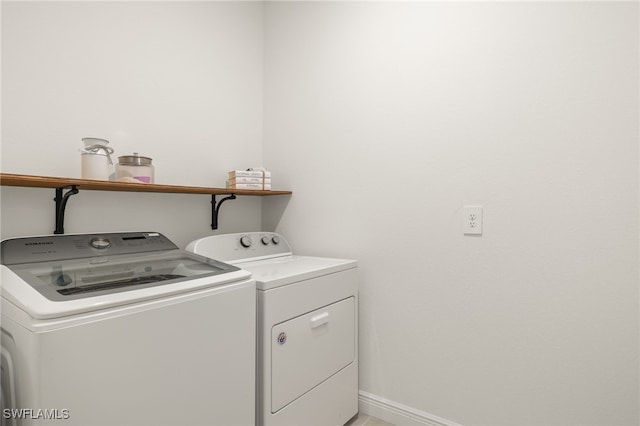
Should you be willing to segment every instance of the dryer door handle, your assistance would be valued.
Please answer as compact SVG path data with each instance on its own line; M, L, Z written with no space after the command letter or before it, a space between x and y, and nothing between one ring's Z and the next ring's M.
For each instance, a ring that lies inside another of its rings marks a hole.
M316 328L324 324L328 323L329 319L329 312L322 312L324 313L315 316L310 319L310 322L311 328Z

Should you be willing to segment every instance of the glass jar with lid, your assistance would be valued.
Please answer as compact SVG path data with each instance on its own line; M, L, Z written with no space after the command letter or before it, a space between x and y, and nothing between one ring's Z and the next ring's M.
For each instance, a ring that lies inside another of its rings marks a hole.
M119 162L116 166L116 180L122 182L149 183L154 183L154 167L152 164L152 159L148 157L142 156L134 152L133 155L122 156L118 157Z

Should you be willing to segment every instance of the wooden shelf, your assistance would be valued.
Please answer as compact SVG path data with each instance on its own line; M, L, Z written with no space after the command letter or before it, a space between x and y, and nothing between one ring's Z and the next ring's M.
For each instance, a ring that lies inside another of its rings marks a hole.
M0 185L4 186L25 187L50 188L63 188L75 186L79 189L105 191L128 192L183 193L184 194L227 195L265 196L276 195L291 195L292 191L256 190L185 186L135 183L66 178L12 174L0 173Z
M51 177L0 173L0 186L43 188L52 188L56 190L55 203L55 226L54 234L64 234L64 215L67 202L70 196L78 194L80 189L88 190L124 192L142 192L165 193L194 194L210 195L212 199L212 218L211 229L217 229L219 209L223 202L234 199L238 196L258 196L291 195L292 191L256 190L167 185L106 181L69 178ZM219 201L216 200L216 195L228 195ZM62 191L67 188L66 194Z

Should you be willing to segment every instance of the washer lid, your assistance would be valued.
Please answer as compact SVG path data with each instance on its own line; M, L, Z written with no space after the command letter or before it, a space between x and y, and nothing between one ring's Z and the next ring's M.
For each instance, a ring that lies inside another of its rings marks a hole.
M235 266L181 250L159 233L121 233L117 234L94 234L36 237L3 240L0 288L2 297L35 318L52 318L181 293L190 292L250 278L250 273L241 270Z
M28 314L30 318L41 319L58 318L156 299L183 295L198 294L205 290L216 289L227 291L231 286L235 287L247 283L253 286L254 282L249 272L236 268L213 276L209 274L194 275L180 279L172 279L150 283L124 286L118 291L103 290L77 295L68 296L63 300L51 300L38 291L5 265L0 265L0 292L4 308L5 300Z
M60 302L87 298L185 281L190 279L214 276L238 270L237 267L176 249L168 252L148 253L144 255L130 255L106 256L83 259L42 262L25 264L5 265L19 278L49 300Z
M235 265L243 269L252 273L252 278L256 280L256 286L258 290L265 290L346 270L356 268L358 262L353 260L315 257L292 255L255 261L241 262L234 262Z

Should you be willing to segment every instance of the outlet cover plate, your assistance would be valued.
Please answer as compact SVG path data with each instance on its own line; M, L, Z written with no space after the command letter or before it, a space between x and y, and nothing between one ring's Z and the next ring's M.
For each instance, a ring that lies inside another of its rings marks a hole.
M463 206L463 234L468 235L482 235L483 211L482 206Z

